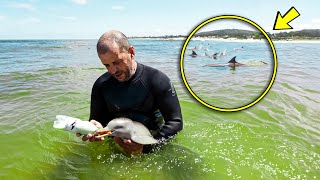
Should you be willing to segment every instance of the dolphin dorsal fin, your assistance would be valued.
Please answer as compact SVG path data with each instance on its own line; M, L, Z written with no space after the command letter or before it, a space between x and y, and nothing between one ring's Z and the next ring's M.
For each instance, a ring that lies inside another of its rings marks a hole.
M236 56L235 56L227 63L237 63L235 59L236 59Z

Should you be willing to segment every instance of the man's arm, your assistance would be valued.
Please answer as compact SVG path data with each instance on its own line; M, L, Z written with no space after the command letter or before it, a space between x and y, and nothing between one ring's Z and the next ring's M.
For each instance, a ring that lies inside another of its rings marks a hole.
M161 139L163 138L167 139L172 136L173 136L178 133L177 132L181 131L183 127L183 123L180 105L178 99L177 94L172 83L168 77L164 74L163 73L159 73L159 78L153 78L154 83L154 87L152 89L154 92L156 106L158 107L165 121L165 123L161 129L160 129L159 133L155 135L156 140L157 139Z
M102 93L101 84L101 78L99 78L94 84L92 90L91 97L90 114L89 121L91 120L95 120L101 123L105 126L107 124L105 124L108 119L107 114L107 106Z

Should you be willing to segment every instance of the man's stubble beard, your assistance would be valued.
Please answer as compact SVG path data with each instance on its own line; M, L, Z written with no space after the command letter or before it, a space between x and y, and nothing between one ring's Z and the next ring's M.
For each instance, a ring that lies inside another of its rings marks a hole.
M136 71L137 66L136 65L135 67L136 63L132 58L131 61L134 61L128 65L128 69L126 70L128 70L125 74L125 81L127 81L132 78Z

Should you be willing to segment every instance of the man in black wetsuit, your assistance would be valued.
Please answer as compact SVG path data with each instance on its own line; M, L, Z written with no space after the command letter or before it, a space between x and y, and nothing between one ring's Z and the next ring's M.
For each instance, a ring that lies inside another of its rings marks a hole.
M91 101L90 121L98 127L106 126L109 121L118 117L126 117L144 124L152 133L155 139L159 140L165 140L175 135L178 131L182 130L183 126L181 111L177 95L172 83L166 75L158 70L136 62L135 59L135 52L134 47L130 45L126 36L122 33L118 31L111 31L103 34L100 38L97 44L97 49L98 55L102 63L106 67L108 71L97 79L92 88ZM125 140L115 137L115 142L121 146L127 153L134 154L148 151L147 147L129 140ZM99 138L92 134L88 134L82 137L84 141L88 140L93 141L100 141L104 138Z

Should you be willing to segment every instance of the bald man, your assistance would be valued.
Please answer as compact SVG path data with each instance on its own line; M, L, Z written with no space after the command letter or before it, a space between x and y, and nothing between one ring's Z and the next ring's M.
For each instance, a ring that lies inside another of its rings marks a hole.
M90 121L98 127L105 127L112 119L120 117L126 117L144 124L158 141L166 140L172 137L182 130L183 124L181 110L177 95L172 83L166 75L158 70L154 68L135 62L135 49L129 42L126 36L122 33L118 31L110 31L103 34L100 38L97 44L97 52L102 64L106 67L107 72L100 76L93 85L91 97ZM130 140L123 140L119 138L114 138L115 142L125 151L130 154L137 154L151 151L150 147L138 144ZM83 140L96 141L100 141L104 139L96 137L95 134L88 134L83 136Z

